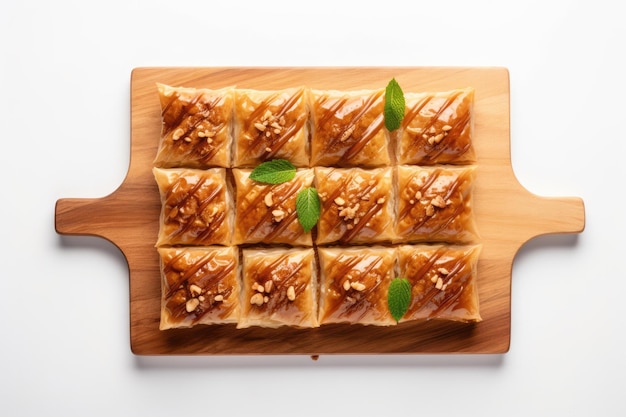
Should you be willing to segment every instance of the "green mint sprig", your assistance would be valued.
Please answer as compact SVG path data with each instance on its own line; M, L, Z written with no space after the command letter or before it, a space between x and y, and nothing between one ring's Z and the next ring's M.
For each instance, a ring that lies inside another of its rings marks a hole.
M388 291L388 296L387 298L389 310L392 316L396 322L399 322L401 318L405 315L411 302L412 290L410 282L405 278L397 277L391 281Z
M405 101L404 94L400 86L393 77L388 84L385 92L384 115L385 126L390 132L398 129L401 125L405 112Z
M270 184L278 184L290 181L296 176L296 169L294 165L287 160L281 159L277 159L261 163L250 173L250 179L260 182Z
M308 187L299 192L296 198L296 211L298 219L305 232L308 233L315 225L319 220L321 208L320 200L316 189L312 187Z

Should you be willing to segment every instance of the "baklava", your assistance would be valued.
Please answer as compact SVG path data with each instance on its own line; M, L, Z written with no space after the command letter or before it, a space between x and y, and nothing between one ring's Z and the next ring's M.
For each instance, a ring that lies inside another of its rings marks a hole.
M162 129L157 154L154 162L155 166L165 168L180 167L195 168L230 167L231 141L231 118L234 101L234 88L225 88L215 90L177 87L173 87L162 84L157 84L161 108Z
M255 326L274 328L284 326L289 326L305 328L318 327L317 312L317 284L315 260L313 248L292 249L280 248L265 249L261 248L248 248L243 250L242 264L241 317L237 327L244 328Z
M183 248L159 248L160 264L162 283L162 294L160 330L173 328L190 327L200 324L210 325L219 324L237 323L239 319L240 307L239 299L240 289L238 278L238 249L234 247L187 247Z

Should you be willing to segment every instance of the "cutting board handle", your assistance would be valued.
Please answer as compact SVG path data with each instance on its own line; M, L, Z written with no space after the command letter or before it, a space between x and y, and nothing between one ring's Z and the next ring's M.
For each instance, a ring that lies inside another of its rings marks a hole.
M581 233L585 227L585 211L583 199L576 197L540 197L533 194L526 205L526 212L530 217L529 222L521 222L526 226L531 234L530 238L548 234L558 234Z

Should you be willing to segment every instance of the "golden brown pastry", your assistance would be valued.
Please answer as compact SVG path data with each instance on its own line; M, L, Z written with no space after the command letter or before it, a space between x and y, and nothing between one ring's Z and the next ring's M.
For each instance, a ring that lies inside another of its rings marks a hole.
M325 168L319 167L315 169L316 184L321 204L321 214L317 227L317 244L339 243L344 244L349 243L354 244L390 241L394 238L393 227L393 205L392 168L361 169L357 168Z
M264 91L235 89L235 132L234 167L254 167L262 162L277 159L287 159L297 167L307 167L309 163L308 146L308 126L307 89L302 87L273 91Z
M234 244L266 243L271 244L283 244L311 246L312 242L311 232L306 233L298 221L296 210L296 197L300 191L312 185L314 177L313 169L301 169L297 171L295 178L288 182L274 185L261 183L249 178L251 170L243 169L233 169L236 189L236 209L234 239Z
M477 265L481 247L477 245L469 246L443 245L403 245L398 248L398 256L399 276L407 278L412 286L412 300L407 312L401 321L428 319L441 319L466 322L476 322L481 320L477 287Z
M160 328L162 330L173 328L190 327L200 324L215 324L238 323L240 309L239 298L240 288L237 276L238 270L238 249L234 247L188 247L186 248L159 248L162 282L162 302Z
M312 248L302 249L243 249L243 256L241 311L241 318L237 328L245 328L253 326L269 327L273 328L283 326L304 327L317 327L317 282L314 252Z
M217 90L173 87L162 84L157 84L161 106L162 124L161 137L154 165L163 168L182 167L193 168L230 167L231 142L230 129L234 99L233 88L226 88Z
M396 231L396 242L435 242L468 243L476 241L478 237L473 212L472 197L475 175L475 166L439 166L433 167L397 166L398 193L397 200Z
M387 293L390 281L394 278L395 248L375 247L350 247L318 248L320 267L320 303L319 320L320 324L341 323L385 326L395 324L387 305Z
M473 112L474 90L469 88L446 92L430 93L405 93L406 109L404 117L397 142L397 156L399 164L415 164L422 165L445 164L470 164L476 162L476 155L472 144L473 130Z
M390 165L389 146L389 135L384 125L384 89L369 91L327 91L313 90L311 102L312 113L311 166L325 166L348 167L356 166L371 167L386 165Z
M189 169L166 169L154 168L153 172L159 189L161 200L160 228L156 245L229 245L231 241L232 215L232 197L226 178L225 168L214 168L205 170Z

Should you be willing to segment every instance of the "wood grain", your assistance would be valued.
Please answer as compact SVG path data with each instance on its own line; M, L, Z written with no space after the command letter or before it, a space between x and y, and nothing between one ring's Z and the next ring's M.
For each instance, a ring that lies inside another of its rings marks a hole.
M55 227L59 234L98 236L109 240L119 247L128 261L130 278L130 339L132 352L139 355L184 354L224 355L259 354L374 354L443 353L503 353L508 351L510 342L511 265L519 248L531 238L545 234L582 232L585 221L583 201L578 198L543 198L530 193L519 184L511 168L509 126L509 75L505 68L342 68L140 68L133 70L131 78L131 159L127 176L119 188L106 197L94 199L59 199L56 204ZM469 86L475 88L475 145L479 160L474 200L476 217L483 247L478 266L479 292L483 322L471 325L436 321L403 324L390 328L338 325L302 330L288 328L274 329L255 328L238 330L232 325L206 326L189 329L159 331L160 299L160 281L157 252L154 247L158 230L159 196L151 171L160 133L160 110L155 82L179 86L218 88L228 86L259 89L275 89L304 85L321 89L359 89L384 87L393 76L406 91L442 91Z

